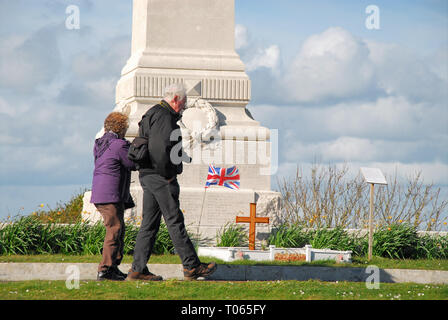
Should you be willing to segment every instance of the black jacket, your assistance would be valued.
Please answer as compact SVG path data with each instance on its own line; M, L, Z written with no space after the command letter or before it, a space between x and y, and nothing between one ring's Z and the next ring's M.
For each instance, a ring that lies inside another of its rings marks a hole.
M144 174L157 173L167 179L170 179L178 174L182 173L183 167L182 162L178 160L182 154L182 138L180 128L177 123L182 116L174 111L168 103L163 100L159 104L155 105L146 112L139 123L139 135L148 139L149 162L140 164L139 173ZM171 152L174 147L173 153L175 154L178 149L179 151L176 156L171 157ZM170 141L173 133L174 141Z

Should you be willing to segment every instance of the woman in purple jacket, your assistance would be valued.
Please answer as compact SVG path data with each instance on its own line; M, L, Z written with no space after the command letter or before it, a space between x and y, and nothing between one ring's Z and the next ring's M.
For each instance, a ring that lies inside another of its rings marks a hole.
M113 280L125 280L126 275L117 268L123 257L124 237L125 233L124 214L124 210L135 206L129 190L130 184L131 170L136 170L135 165L132 161L127 158L128 151L130 144L124 137L129 125L129 121L127 116L118 112L113 112L105 118L104 127L105 132L103 136L95 140L94 152L95 166L93 175L91 203L94 203L96 207L101 214L106 228L106 233L103 246L102 259L98 267L98 272L97 279L102 280L106 279Z

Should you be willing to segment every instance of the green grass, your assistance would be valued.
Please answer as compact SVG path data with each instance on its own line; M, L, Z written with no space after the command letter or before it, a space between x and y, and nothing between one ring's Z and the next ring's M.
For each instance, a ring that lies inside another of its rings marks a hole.
M413 269L436 270L448 270L448 259L395 259L379 257L375 257L369 262L366 258L353 257L353 263L349 264L341 264L334 261L317 261L309 263L301 261L288 262L278 261L268 261L262 262L245 260L232 262L225 262L216 258L206 257L200 257L202 261L215 261L219 264L261 265L292 265L342 267L365 267L369 265L375 265L383 269ZM31 263L35 262L56 263L98 263L101 259L101 255L72 255L54 254L52 255L44 254L38 255L0 255L0 262L12 262ZM169 254L159 255L153 254L150 259L149 264L180 264L182 260L176 255ZM122 263L132 263L133 259L131 255L125 255L123 259Z
M0 263L5 262L32 263L100 263L102 256L100 255L75 255L53 254L41 254L37 255L0 255ZM159 264L180 264L181 261L178 255L167 254L161 255L157 255L153 254L150 259L150 263ZM124 255L122 263L132 263L133 259L133 255Z
M80 281L78 289L67 289L64 281L35 281L5 282L0 285L0 299L5 300L35 299L56 300L69 300L73 299L86 300L96 300L109 299L120 300L124 299L167 300L256 300L347 300L425 300L429 299L448 300L448 285L431 285L394 283L396 284L381 283L379 289L367 289L365 283L342 282L300 281L253 281L249 282L221 281L196 281L190 282L175 280L169 280L160 282L147 282L139 281L135 282L87 281Z

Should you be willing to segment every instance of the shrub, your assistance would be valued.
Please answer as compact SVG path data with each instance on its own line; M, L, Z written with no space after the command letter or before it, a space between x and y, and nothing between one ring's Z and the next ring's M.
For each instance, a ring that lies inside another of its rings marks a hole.
M417 255L417 247L419 240L416 227L404 223L402 224L392 224L388 226L383 226L376 230L373 235L373 240L372 253L377 256L393 258L415 258Z
M432 236L428 234L420 237L419 238L418 244L416 249L418 258L435 259L448 259L448 236Z
M269 244L278 247L283 247L298 248L310 244L313 248L322 249L343 250L341 251L351 250L355 256L363 254L364 244L366 241L365 237L358 237L355 235L350 235L343 229L339 227L332 229L326 228L308 229L299 224L282 224L273 230L268 240Z
M7 224L0 230L0 254L4 255L9 254L55 254L59 253L66 254L84 254L91 255L100 254L102 250L105 234L105 228L101 220L92 225L85 222L78 222L74 224L65 225L57 224L53 222L47 223L43 223L39 217L32 215L20 217L17 220ZM173 253L174 247L170 238L165 224L161 223L160 231L157 236L153 252L157 254L166 253ZM126 229L124 243L124 254L132 254L135 246L135 243L139 228L131 224L125 224Z
M360 174L352 178L348 176L349 169L346 165L340 168L330 165L326 169L317 163L311 167L311 173L307 176L298 168L295 176L278 182L279 190L282 196L282 204L281 219L288 223L301 223L309 228L338 227L367 228L367 223L369 219L369 197L368 186ZM375 188L375 225L393 224L401 222L408 223L422 230L440 230L446 226L446 214L448 206L448 199L444 199L440 196L441 190L432 184L425 185L420 171L413 176L409 177L404 184L399 182L396 175L387 177L388 185Z
M34 217L22 217L14 223L9 224L3 227L0 231L0 254L31 254L34 249L34 243L37 241L38 237L40 222Z
M228 223L217 233L217 247L240 247L246 245L247 239L246 233L244 229L241 225L237 225L234 223Z
M83 206L83 198L85 190L77 194L72 197L66 204L58 203L55 209L43 210L38 210L32 213L42 222L45 223L68 223L73 224L81 221L81 214Z
M174 252L174 246L171 239L169 235L168 229L165 223L161 222L160 226L155 243L153 249L153 253L156 254L168 254L166 253L173 254Z
M313 248L324 249L338 250L345 251L351 250L354 255L362 254L364 246L365 238L363 237L358 237L354 235L349 235L342 227L338 227L333 229L323 228L316 229L310 231L310 243Z
M274 245L277 247L283 247L298 248L308 244L310 240L309 235L304 229L302 225L298 224L281 224L272 230L272 232L268 239L269 245Z

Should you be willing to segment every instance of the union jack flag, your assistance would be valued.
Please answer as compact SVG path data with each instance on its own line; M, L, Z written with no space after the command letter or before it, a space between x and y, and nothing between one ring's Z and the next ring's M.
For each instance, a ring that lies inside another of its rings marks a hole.
M207 188L212 185L218 185L227 187L231 189L239 189L240 185L240 178L239 171L236 166L229 168L223 168L215 167L210 164L209 167L207 179L206 183L205 188Z

